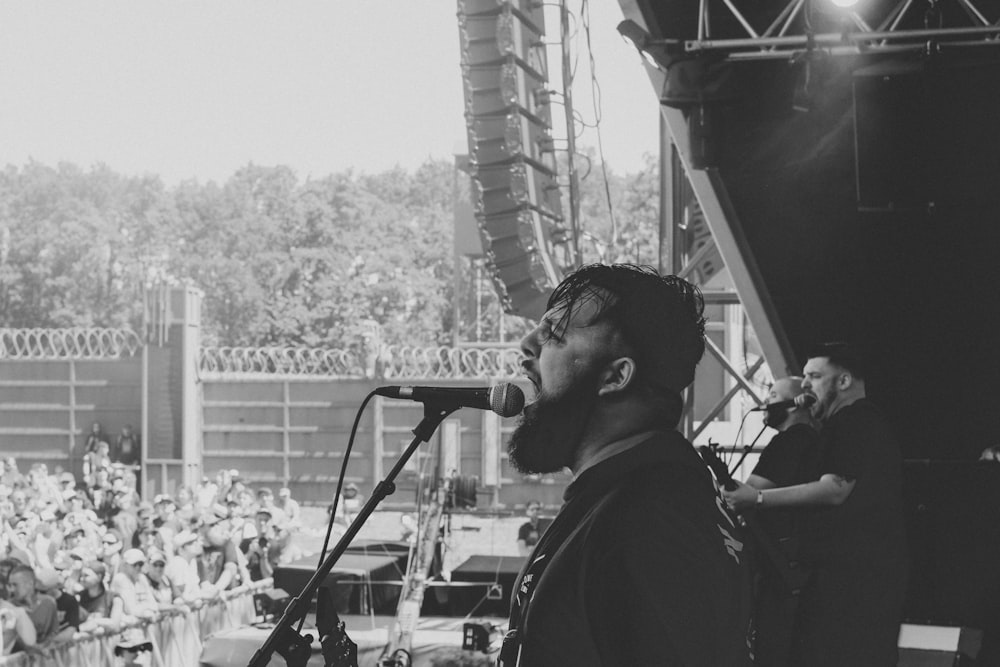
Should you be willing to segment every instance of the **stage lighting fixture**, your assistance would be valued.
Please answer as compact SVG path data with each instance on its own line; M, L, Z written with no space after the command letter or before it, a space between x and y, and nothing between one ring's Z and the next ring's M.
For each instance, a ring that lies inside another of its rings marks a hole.
M657 57L658 54L665 55L668 47L671 45L680 46L679 40L653 39L650 34L633 20L627 19L618 24L617 29L623 39L635 47L640 53L647 63L661 70L664 66Z

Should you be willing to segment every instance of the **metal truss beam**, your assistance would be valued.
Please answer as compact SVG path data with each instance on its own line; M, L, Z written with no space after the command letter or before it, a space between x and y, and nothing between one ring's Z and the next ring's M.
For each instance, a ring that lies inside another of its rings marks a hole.
M839 25L833 25L834 30L819 33L813 30L814 21L809 17L819 2L828 4L829 0L790 0L765 29L754 28L754 17L746 14L731 0L714 3L717 13L710 13L710 3L704 0L699 5L698 35L696 39L684 40L684 49L689 52L720 52L730 59L766 59L794 57L803 50L820 49L831 55L852 55L862 53L887 53L957 47L1000 46L1000 22L991 22L979 7L981 0L953 0L963 11L961 24L951 15L952 25L943 25L943 13L939 14L942 24L928 29L901 29L904 20L920 11L933 11L936 5L906 0L887 3L878 15L866 21L856 10L842 9L839 13ZM746 34L738 38L712 39L713 25L718 23L718 9L724 8ZM829 26L831 20L827 16L825 22Z

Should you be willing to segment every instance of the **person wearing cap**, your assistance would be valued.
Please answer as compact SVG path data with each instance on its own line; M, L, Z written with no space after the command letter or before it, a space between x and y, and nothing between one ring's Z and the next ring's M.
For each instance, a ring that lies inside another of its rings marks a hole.
M270 512L272 522L279 525L285 525L287 518L285 514L275 503L273 492L269 487L261 487L257 493L257 504L258 508L263 508Z
M180 597L180 590L172 582L171 578L165 572L167 557L162 551L155 549L149 551L148 565L144 571L152 589L154 597L161 607L171 606L174 600Z
M58 612L54 598L48 595L38 592L35 572L30 566L22 565L13 569L8 577L7 587L9 601L25 610L30 618L36 630L36 639L39 644L45 643L57 633L59 628Z
M253 536L243 539L239 546L242 553L246 555L248 575L251 581L258 581L273 575L273 567L276 561L272 559L273 549L278 546L277 531L273 530L271 511L265 507L259 507L255 515L255 532Z
M290 489L287 487L280 487L278 494L278 499L275 504L286 516L287 520L287 524L289 528L295 528L300 526L301 518L301 508L299 503L292 498Z
M173 547L176 555L168 559L164 572L177 587L179 596L186 600L194 600L200 593L201 581L199 575L197 558L202 552L202 546L201 537L196 533L189 531L182 531L173 538Z
M107 566L112 575L117 574L121 568L122 560L122 553L124 546L119 535L114 530L107 530L101 538L101 544L99 548L100 558Z
M740 529L722 508L712 476L692 445L676 430L685 406L681 394L692 382L705 346L703 299L697 287L675 276L661 276L651 267L620 265L588 265L569 275L550 295L544 317L521 341L523 371L537 391L507 443L510 460L522 474L549 474L569 468L573 476L561 509L535 546L514 586L509 625L498 660L501 666L596 665L691 665L747 667L752 663L751 572Z
M122 561L120 571L112 577L111 590L114 594L122 599L124 613L130 616L139 617L151 617L156 615L158 604L154 596L152 588L144 572L146 561L145 554L138 549L128 549L122 555Z
M36 571L36 590L40 593L52 597L56 603L58 626L58 630L51 640L56 641L71 639L80 628L81 622L80 604L76 597L65 592L60 574L55 569L47 568L42 568Z
M202 541L202 552L196 559L203 593L210 594L226 590L236 584L239 567L238 547L231 537L227 526L228 508L217 503L206 517L200 529Z

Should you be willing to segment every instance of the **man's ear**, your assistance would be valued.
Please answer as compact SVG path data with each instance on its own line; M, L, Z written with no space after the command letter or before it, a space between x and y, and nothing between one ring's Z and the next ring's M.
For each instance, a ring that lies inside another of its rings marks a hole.
M854 379L852 374L848 372L842 372L838 377L837 383L838 389L842 391L849 389L853 385Z
M607 363L604 370L599 377L598 395L601 396L617 392L623 391L635 380L637 369L634 359L626 356L614 359Z

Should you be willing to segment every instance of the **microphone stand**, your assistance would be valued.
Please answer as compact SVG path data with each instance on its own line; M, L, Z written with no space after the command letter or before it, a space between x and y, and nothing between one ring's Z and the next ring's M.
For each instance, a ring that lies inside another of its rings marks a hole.
M350 526L313 575L299 595L292 600L266 640L251 658L248 667L266 667L276 651L285 659L287 667L305 667L311 655L312 636L307 634L303 637L291 626L306 617L313 596L364 524L382 500L395 491L395 479L421 443L428 441L445 417L461 407L453 405L424 403L424 418L413 431L415 437L383 480L376 485L370 498L360 510ZM317 617L317 628L321 629L327 624Z
M734 472L739 469L745 459L752 450L755 444L767 427L766 423L758 433L750 444L743 448L743 453L733 468L728 472L731 477Z

